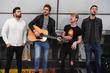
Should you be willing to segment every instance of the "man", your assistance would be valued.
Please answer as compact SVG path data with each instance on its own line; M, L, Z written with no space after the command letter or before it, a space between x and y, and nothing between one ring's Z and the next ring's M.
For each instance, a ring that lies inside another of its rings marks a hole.
M43 14L42 14L38 16L33 20L30 22L29 27L36 36L37 37L41 36L39 35L43 33L39 33L39 32L35 30L34 25L40 27L38 28L44 29L48 31L48 35L55 36L56 36L55 29L55 23L54 19L52 19L49 15L51 10L51 6L49 4L45 4L43 8ZM34 73L39 73L39 69L40 57L40 53L42 49L44 52L44 57L43 61L44 59L43 64L43 73L46 73L46 70L48 58L49 45L48 40L44 42L39 41L35 41L34 43L35 49L35 70L36 72Z
M101 47L100 41L101 43L102 28L102 20L101 19L96 17L96 15L98 8L96 5L94 5L90 7L90 16L87 18L83 20L82 24L83 38L85 46L86 60L87 69L87 73L92 73L90 62L92 59L91 60L92 52L94 52L96 64L96 73L100 73L101 65L101 56L102 52Z
M2 36L4 41L5 41L7 49L7 58L5 70L5 73L9 73L9 71L11 63L14 53L16 54L17 64L18 69L18 73L22 73L22 55L24 44L26 43L26 39L27 27L25 21L21 19L22 14L21 11L20 7L15 7L13 10L13 17L7 20L3 26L2 31Z
M72 13L71 16L70 20L70 24L66 25L65 24L63 35L62 33L62 37L64 41L64 44L63 42L62 47L60 53L60 57L61 69L61 73L65 73L65 68L64 70L65 66L65 60L67 55L69 54L69 58L70 72L68 73L74 73L75 71L75 62L76 58L75 58L78 52L77 53L78 49L78 46L79 44L82 40L82 33L81 29L76 25L78 25L77 22L79 18L79 15L76 13Z

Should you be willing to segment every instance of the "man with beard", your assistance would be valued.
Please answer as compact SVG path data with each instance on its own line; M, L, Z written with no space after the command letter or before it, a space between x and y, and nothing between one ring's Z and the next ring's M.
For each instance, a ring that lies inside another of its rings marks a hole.
M35 35L35 36L39 38L41 36L39 35L43 33L39 33L39 31L36 31L34 27L35 26L39 27L40 29L47 30L48 31L48 35L55 36L56 36L55 29L55 20L49 16L51 10L51 6L49 4L45 4L43 8L43 14L42 14L38 16L29 23L29 27L31 30ZM43 61L44 59L42 66L43 64L43 73L46 73L46 71L48 59L49 44L48 42L50 41L46 40L46 41L41 42L43 41L34 41L35 53L35 73L39 73L40 58L40 54L43 49L43 53L44 55L43 58L44 56Z
M102 51L100 41L101 43L102 28L102 20L101 19L96 17L96 15L98 8L96 5L92 5L90 8L90 16L87 18L83 20L82 24L83 38L84 43L85 47L86 59L87 73L92 73L90 62L92 59L91 60L92 55L92 51L94 53L96 65L95 64L96 69L96 73L102 73L100 72L101 70L101 57Z
M10 70L11 63L14 53L16 54L16 58L17 62L18 73L22 73L22 54L24 46L24 45L26 42L26 36L27 30L27 26L24 20L21 19L22 14L21 11L20 7L15 7L13 10L13 17L7 20L3 26L2 31L2 36L4 41L5 41L7 49L7 58L5 70L5 73L9 73L9 68Z

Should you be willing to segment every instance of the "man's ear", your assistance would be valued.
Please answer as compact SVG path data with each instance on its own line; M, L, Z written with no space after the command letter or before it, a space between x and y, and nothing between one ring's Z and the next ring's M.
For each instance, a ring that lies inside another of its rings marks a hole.
M15 13L13 13L13 16L15 16Z

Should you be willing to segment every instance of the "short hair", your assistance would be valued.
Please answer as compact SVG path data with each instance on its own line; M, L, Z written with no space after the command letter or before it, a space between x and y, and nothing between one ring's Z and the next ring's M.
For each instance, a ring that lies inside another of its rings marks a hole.
M49 13L51 10L51 6L49 4L45 4L43 8L48 7L49 9Z
M17 12L16 11L16 10L20 10L22 8L18 7L16 7L13 9L13 13Z
M78 19L79 19L79 14L77 13L72 13L69 15L74 16Z
M92 9L94 7L96 7L98 10L98 6L97 5L93 5L89 8Z

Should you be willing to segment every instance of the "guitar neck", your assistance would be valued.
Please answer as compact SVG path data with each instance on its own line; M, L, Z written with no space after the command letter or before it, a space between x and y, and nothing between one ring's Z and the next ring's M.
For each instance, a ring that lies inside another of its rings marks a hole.
M52 39L57 39L57 37L47 35L43 35L43 37L46 37Z

